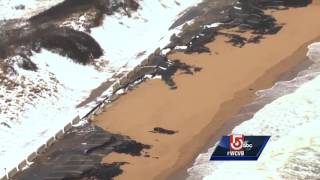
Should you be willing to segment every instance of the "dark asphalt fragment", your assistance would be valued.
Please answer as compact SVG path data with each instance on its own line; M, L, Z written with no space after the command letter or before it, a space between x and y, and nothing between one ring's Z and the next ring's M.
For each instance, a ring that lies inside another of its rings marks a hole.
M175 89L178 87L177 86L173 79L173 75L177 73L179 71L184 74L186 74L193 75L193 74L201 71L203 69L200 67L193 66L182 62L179 60L168 60L168 58L164 55L160 55L160 53L156 51L156 52L150 55L148 59L148 64L144 67L142 66L139 71L135 71L135 73L128 82L121 87L122 88L128 88L133 89L131 85L135 82L139 80L142 82L143 81L145 76L148 75L152 75L153 77L159 75L164 82L171 88L169 89Z
M159 127L155 127L152 131L149 132L163 134L172 135L178 132L176 131L167 129Z
M205 45L210 42L214 40L217 34L217 31L212 28L207 28L203 30L199 33L199 35L194 36L191 40L187 45L187 49L184 51L187 53L195 53L193 52L202 53L209 53L210 51L211 50L207 47Z
M133 156L140 156L142 151L145 149L150 149L151 147L150 145L146 145L135 141L133 140L127 140L129 141L124 141L120 144L114 147L114 152L120 153L129 154Z
M202 69L201 68L189 65L180 61L181 60L175 60L169 61L167 60L166 62L167 64L165 68L164 67L158 68L156 69L156 73L154 74L160 75L162 79L171 89L175 89L177 88L176 84L173 79L173 75L180 70L182 73L192 75L196 72L198 72Z
M223 34L229 38L230 39L225 42L230 43L234 46L239 47L240 47L240 48L244 46L246 44L247 40L247 38L241 36L236 34Z
M172 49L177 46L188 46L184 53L194 53L196 52L201 53L205 52L206 53L211 51L204 45L214 40L217 35L221 35L220 30L223 30L233 28L237 28L239 32L244 32L251 31L255 36L249 39L236 35L229 35L225 34L230 40L226 41L234 46L241 47L248 43L259 43L263 36L269 34L275 34L279 32L283 25L278 23L275 18L270 15L265 13L264 10L269 9L276 9L281 10L286 9L289 7L303 7L311 3L311 0L237 0L229 0L214 2L209 0L205 0L197 6L192 8L184 15L179 18L171 27L175 27L182 24L187 20L194 19L194 24L190 25L185 25L183 28L183 32L178 35L172 35L171 42L167 47ZM207 28L207 24L221 22L222 24L218 27Z
M248 43L258 43L262 40L261 39L265 38L261 35L258 35L254 36L248 39L247 42Z
M21 173L17 174L14 179L21 180L39 180L56 178L54 179L88 179L93 178L100 179L109 179L122 173L121 167L124 163L101 164L102 159L110 153L112 152L123 153L135 156L141 156L144 151L152 147L133 140L128 137L107 132L97 126L86 124L86 126L74 128L61 139L52 145L44 154L40 155L30 167Z
M121 168L122 165L127 164L126 162L113 162L115 163L107 164L100 164L93 167L87 170L86 170L80 175L72 177L65 177L61 180L111 180L115 177L121 174L122 174L123 170Z

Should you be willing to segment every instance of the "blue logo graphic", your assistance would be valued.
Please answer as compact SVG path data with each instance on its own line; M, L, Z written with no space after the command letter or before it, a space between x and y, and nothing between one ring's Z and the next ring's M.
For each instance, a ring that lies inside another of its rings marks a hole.
M262 152L265 146L270 138L270 136L253 136L235 135L232 135L228 136L223 136L220 141L213 153L210 160L257 160Z

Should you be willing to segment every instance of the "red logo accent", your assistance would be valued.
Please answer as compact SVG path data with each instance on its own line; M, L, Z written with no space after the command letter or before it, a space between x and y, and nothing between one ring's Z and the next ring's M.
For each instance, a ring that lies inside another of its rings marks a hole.
M230 135L230 150L233 151L238 151L242 150L244 141L244 136L242 135Z

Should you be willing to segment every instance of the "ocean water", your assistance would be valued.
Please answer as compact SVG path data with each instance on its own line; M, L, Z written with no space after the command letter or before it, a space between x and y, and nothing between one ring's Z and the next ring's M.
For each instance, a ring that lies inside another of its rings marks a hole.
M257 92L258 98L253 104L259 104L265 102L270 102L261 109L251 118L235 127L231 133L249 135L271 135L271 138L261 155L258 161L208 161L215 147L210 148L207 153L200 154L192 167L188 169L189 175L188 180L199 179L225 179L223 180L233 179L320 179L320 75L320 43L314 43L308 46L309 50L307 56L313 61L313 65L306 70L300 72L296 78L292 80L279 82L270 89L264 90Z
M114 76L126 73L131 70L143 60L158 48L162 48L169 43L170 36L174 33L180 32L181 26L171 30L169 29L173 22L180 17L181 13L190 7L196 5L200 0L160 0L154 1L144 0L139 2L141 6L138 11L133 13L131 19L119 13L110 16L106 16L101 27L92 28L91 36L95 38L104 50L104 55L100 58L95 60L98 67L93 65L83 66L75 63L69 59L45 50L40 53L34 53L31 59L38 67L38 72L26 71L18 66L20 56L12 57L7 59L13 66L18 73L9 75L9 79L19 84L12 89L0 84L0 95L5 95L0 100L0 148L0 178L13 168L17 166L20 162L33 152L67 124L78 114L81 118L95 106L98 102L93 102L81 108L76 108L78 104L88 97L93 89L97 88L102 83L108 80L115 82ZM15 0L0 0L0 10L11 9L17 5L24 4L27 10L31 10L33 14L40 11L61 1L39 0L25 1ZM0 11L0 19L28 17L29 11L20 10L8 11ZM109 95L113 89L109 88L101 96ZM34 88L41 89L41 92L34 93ZM97 97L96 101L103 99L102 97ZM83 17L80 17L79 23ZM139 57L138 54L144 54Z

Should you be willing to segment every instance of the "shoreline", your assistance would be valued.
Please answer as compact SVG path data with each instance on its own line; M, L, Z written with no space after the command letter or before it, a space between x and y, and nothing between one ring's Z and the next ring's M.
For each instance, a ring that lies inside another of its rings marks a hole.
M194 160L184 167L179 170L174 174L172 178L168 179L177 180L181 180L185 179L189 176L187 172L188 169L193 166L198 155L205 153L215 144L215 142L219 141L222 135L226 135L235 127L241 123L252 118L253 115L269 103L274 100L263 102L263 104L255 105L252 109L251 103L255 101L256 96L252 97L252 99L250 95L250 98L245 100L242 106L240 106L239 111L232 116L228 118L222 118L223 119L229 119L222 126L216 134L212 135L209 139L211 143L208 143L194 159ZM285 59L274 67L270 71L279 67L283 62L288 62L292 59L295 59L300 62L288 72L285 72L274 79L274 83L284 81L288 81L293 79L297 77L298 73L307 69L313 63L307 59L306 54L307 50L307 46L313 42L320 41L320 36L306 43L296 50L292 55ZM259 86L259 81L263 81L264 78L274 74L267 72L255 82L247 88L236 93L236 94L232 99L221 104L221 107L218 112L214 118L220 118L225 114L223 110L227 107L234 106L234 103L237 103L239 99L243 97L243 96L247 97L248 93L247 89L254 86ZM266 89L271 88L269 85ZM264 90L263 88L258 90Z
M157 179L161 179L169 177L169 175L174 174L178 171L180 166L180 170L183 169L183 163L184 165L184 169L186 166L190 167L190 161L193 162L195 156L197 156L203 149L203 145L205 144L209 145L207 139L212 140L212 133L207 133L206 135L198 135L202 137L200 138L197 136L193 136L191 141L190 139L188 144L187 142L183 147L182 145L179 152L180 156L176 161L177 163L171 165L170 170L166 169L165 168L160 171L161 175L157 174L159 175L151 176ZM125 128L120 130L116 128L116 123L111 124L113 125L109 125L108 122L102 123L103 119L102 117L109 113L109 111L120 106L122 106L124 100L128 102L128 96L131 96L131 100L133 97L132 93L133 94L135 95L134 99L135 99L140 96L145 92L148 87L150 88L156 86L161 89L160 90L160 92L166 91L164 86L163 86L162 82L155 80L151 81L153 82L147 81L149 82L144 83L138 88L132 92L130 92L125 96L121 97L119 101L115 102L106 112L99 116L95 122L99 125L105 129L112 130L114 130L118 132L127 134L125 129ZM218 112L223 115L221 118L225 120L225 119L229 119L225 117L224 116L231 116L236 114L241 108L244 105L248 103L250 98L254 100L254 94L251 89L249 92L247 88L242 88L245 89L243 93L248 93L247 96L249 97L243 98L243 94L235 92L237 93L232 97L238 97L241 105L238 107L234 107L236 105L232 104L233 108L232 112L226 112L222 111L220 112L221 107L228 101L224 101L220 106L216 112ZM282 73L287 72L287 70L292 68L287 67L289 69L280 71L278 75L276 75L271 69L271 72L264 72L266 73L270 73L274 76L272 77L266 78L268 82L267 84L263 85L254 85L254 87L250 86L250 83L249 86L250 87L255 90L260 89L264 89L271 86L277 79L275 77L279 77ZM129 157L125 156L113 155L113 157L106 157L106 161L111 161L121 159L119 160L124 160L124 159L132 162L139 162L139 160ZM260 43L255 45L247 45L250 46L258 46L258 47L267 40L270 39L274 39L281 35L278 35L284 30L280 30L279 34L269 36ZM182 84L180 81L187 81L188 77L186 76L175 75L174 77L175 79L179 79L181 80L177 81L178 87ZM129 136L139 140L140 141L142 141L138 138L144 133L140 132L134 132L130 133L129 132ZM276 13L278 14L286 14L286 12L291 11L304 11L300 9L307 9L311 7L305 7L307 8L291 9L287 11L277 12ZM289 65L293 67L300 63L301 59L297 58L297 62L296 62L289 64L284 63L282 66L284 66ZM190 144L195 147L195 142L197 143L196 147L191 148L194 149L198 149L196 150L190 150L192 149L188 150L193 152L184 151L181 151L181 149L189 149L187 148L182 148L185 147L190 147ZM127 169L131 169L126 165L125 164L124 171L124 176L120 176L118 177L119 179L128 176L127 171ZM178 135L174 135L169 137L164 137L160 135L157 135L156 138L163 139L167 139L175 136L179 136L179 133L176 134ZM194 55L182 55L177 53L183 57L190 56L200 56L200 57L204 54ZM215 129L219 129L221 130L225 123L219 122L220 127ZM213 128L209 126L208 125L205 131L212 131ZM217 125L217 122L216 118L214 122L211 121L212 125L210 126ZM189 157L185 158L186 157L181 157L181 154L188 154ZM281 58L280 62L284 62L285 58ZM128 106L126 104L125 106L124 110L127 110ZM163 124L170 125L168 121ZM155 91L154 87L151 91L158 92L159 92L159 91ZM287 25L285 25L283 29L287 29ZM197 78L198 74L196 74L193 78ZM296 57L295 52L291 55ZM142 88L144 88L144 92L142 91L141 93L141 87ZM108 118L112 119L112 116L108 116ZM279 69L275 68L276 70L273 71L279 71ZM203 129L200 132L204 134ZM133 123L136 127L138 125L134 123ZM310 38L303 43L307 41L309 42ZM193 140L197 138L198 141ZM208 46L212 45L211 44L210 42ZM243 47L244 50L247 47ZM172 55L176 57L176 54ZM136 91L140 91L138 94ZM166 95L170 95L166 92ZM152 123L156 124L158 123L154 122ZM147 137L150 134L146 134ZM285 15L282 16L283 19ZM216 43L214 41L213 45ZM295 31L299 32L299 30ZM286 58L290 58L290 56ZM206 68L206 66L202 67ZM230 107L230 105L226 106ZM219 131L217 130L217 132L221 132ZM199 139L201 139L200 143ZM189 162L189 164L187 163L185 162ZM131 174L132 172L133 170L131 170ZM238 101L236 104L239 103ZM133 117L128 116L131 118ZM319 27L319 25L316 26ZM305 54L302 55L305 56ZM306 11L308 10L303 10ZM300 47L302 46L297 46ZM178 90L179 92L179 87ZM178 129L173 129L176 130ZM176 168L171 168L174 167ZM132 165L131 168L132 169Z

